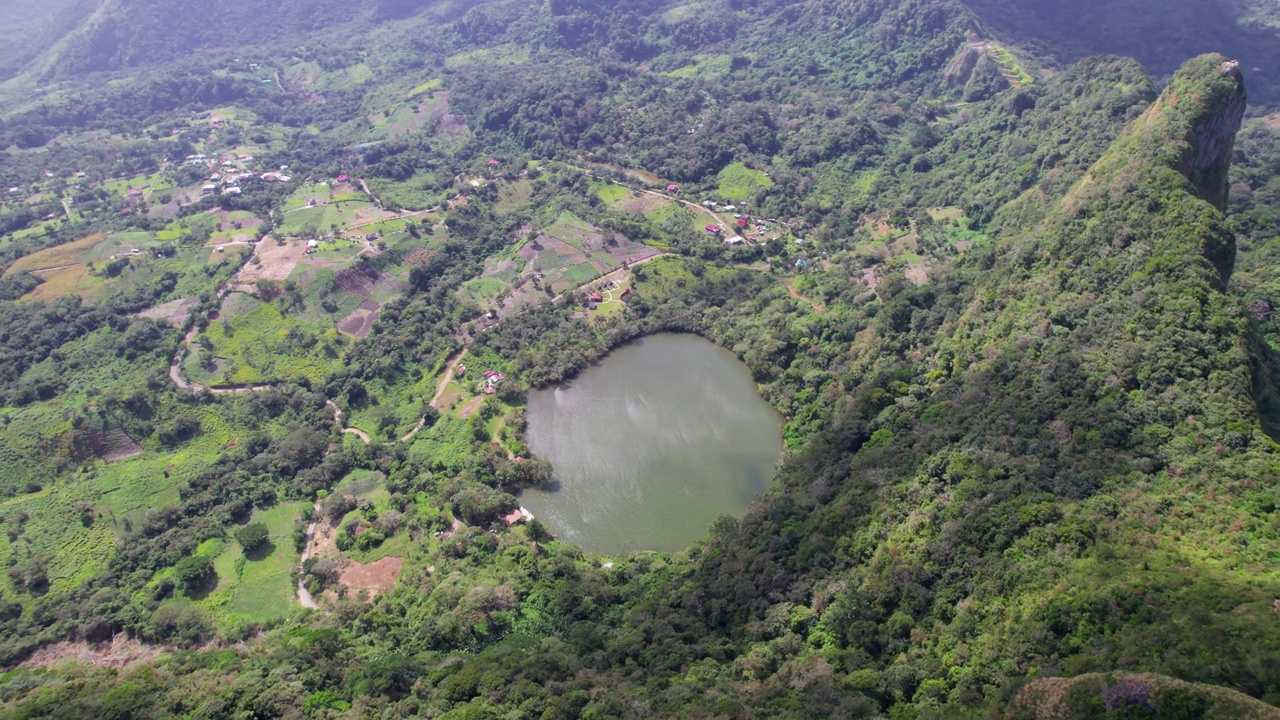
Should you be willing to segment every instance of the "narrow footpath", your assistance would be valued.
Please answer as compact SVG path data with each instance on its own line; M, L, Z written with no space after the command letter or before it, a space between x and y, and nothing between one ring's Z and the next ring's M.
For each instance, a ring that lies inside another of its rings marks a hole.
M321 516L321 504L317 501L313 507L313 518L306 531L304 546L300 559L300 567L312 556L316 529ZM312 609L320 609L306 588L302 578L300 578L297 587L298 602L302 607Z

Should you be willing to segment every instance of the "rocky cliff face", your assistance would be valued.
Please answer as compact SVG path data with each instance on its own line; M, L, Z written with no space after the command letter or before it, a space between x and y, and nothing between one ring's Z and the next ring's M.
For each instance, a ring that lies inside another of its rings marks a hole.
M1190 148L1178 169L1195 185L1198 195L1225 212L1228 196L1228 176L1235 138L1241 126L1246 106L1246 93L1238 62L1222 61L1216 71L1227 81L1214 83L1216 95L1206 106L1204 114L1193 122L1188 140Z

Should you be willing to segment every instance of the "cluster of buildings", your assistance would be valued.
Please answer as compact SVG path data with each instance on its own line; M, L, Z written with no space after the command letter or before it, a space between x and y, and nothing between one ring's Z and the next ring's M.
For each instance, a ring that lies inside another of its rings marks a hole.
M484 383L483 392L487 395L491 395L495 393L497 388L504 379L504 376L496 371L489 370L484 372Z
M255 160L252 155L227 156L216 158L211 158L204 154L186 155L185 164L214 170L201 190L203 195L211 195L219 192L224 195L239 195L242 191L240 183L248 180L259 179L266 183L285 182L292 180L291 176L287 175L288 166L281 166L279 172L261 172L242 169L243 164Z

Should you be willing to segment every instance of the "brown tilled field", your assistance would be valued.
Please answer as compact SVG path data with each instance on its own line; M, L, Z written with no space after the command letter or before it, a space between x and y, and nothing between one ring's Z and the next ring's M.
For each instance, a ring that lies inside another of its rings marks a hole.
M89 432L85 437L85 441L94 455L108 462L138 455L143 452L141 446L122 430L116 429L109 430L97 430Z
M287 279L300 259L304 256L306 249L305 242L300 240L287 241L282 245L275 239L269 237L257 243L254 255L258 262L254 262L252 258L244 266L236 276L238 282L251 284L262 279L280 281Z
M139 312L137 316L158 320L163 319L180 328L184 326L192 308L199 303L199 298L180 298Z
M353 591L365 590L370 597L393 588L398 579L404 561L398 557L385 557L371 563L363 564L352 561L341 570L339 582L345 585Z
M380 282L390 279L390 276L379 272L371 266L359 262L339 272L334 276L334 280L339 287L348 292L368 299L374 287Z

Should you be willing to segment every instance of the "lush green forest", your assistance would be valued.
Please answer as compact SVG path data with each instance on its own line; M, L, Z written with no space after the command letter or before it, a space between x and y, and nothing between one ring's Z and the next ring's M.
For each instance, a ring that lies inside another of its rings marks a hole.
M8 717L627 718L1280 717L1280 462L1280 392L1280 129L1273 86L1280 19L1265 3L1112 3L1093 12L1014 0L667 1L194 3L137 0L50 9L36 41L0 58L0 436L0 706ZM722 516L687 550L594 556L519 514L522 490L556 486L556 467L529 455L526 391L566 382L621 345L657 331L695 333L734 353L785 423L779 472L742 517ZM0 13L0 34L22 35L32 16ZM607 279L619 298L588 299Z

